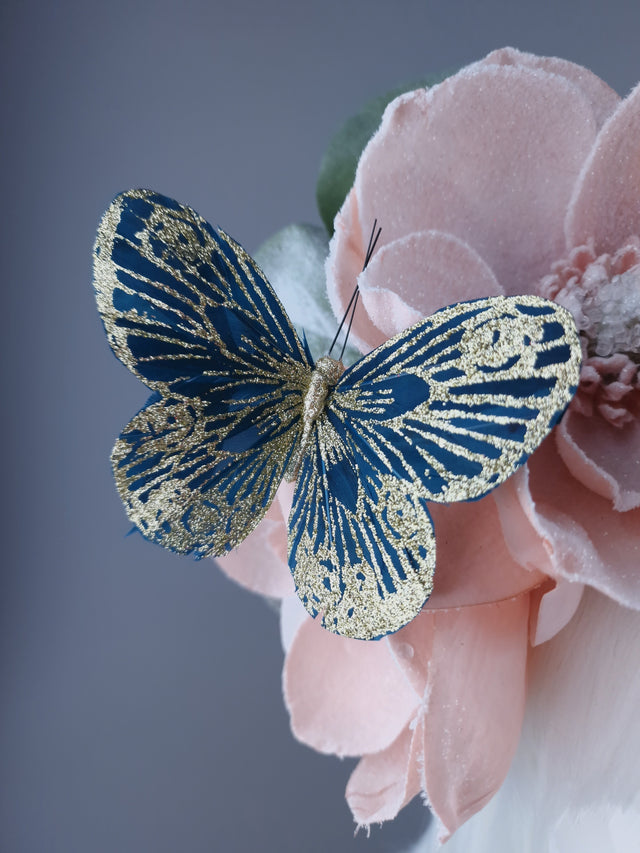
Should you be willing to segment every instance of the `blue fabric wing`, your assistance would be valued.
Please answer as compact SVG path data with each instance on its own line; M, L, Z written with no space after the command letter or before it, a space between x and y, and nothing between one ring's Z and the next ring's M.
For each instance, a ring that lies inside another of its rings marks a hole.
M99 308L110 343L117 357L157 394L156 399L127 425L112 454L116 483L130 517L146 537L178 552L221 554L241 541L259 521L271 502L299 436L302 401L312 368L312 358L297 336L273 290L249 255L227 235L217 232L193 210L148 190L133 190L116 197L99 225L94 256L94 282Z
M452 305L384 343L344 373L328 404L335 418L344 423L353 452L359 462L415 484L426 499L443 502L479 499L509 477L541 443L567 407L578 385L581 357L579 338L571 315L562 307L535 296L497 297Z
M360 639L375 639L397 630L417 615L431 593L435 555L433 528L425 499L413 484L383 472L356 451L345 426L329 409L317 422L313 442L301 465L289 522L289 563L299 596L308 612L321 620L323 627L340 635Z

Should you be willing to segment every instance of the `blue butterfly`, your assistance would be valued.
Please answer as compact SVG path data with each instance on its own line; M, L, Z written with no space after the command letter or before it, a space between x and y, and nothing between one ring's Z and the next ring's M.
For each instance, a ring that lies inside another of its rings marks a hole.
M112 350L154 393L149 402L124 429L111 454L115 480L128 515L145 537L173 551L198 556L224 554L244 540L266 513L283 478L297 480L289 523L289 563L302 604L329 630L351 638L372 639L400 629L420 611L433 589L435 538L427 501L447 502L479 499L510 476L541 443L570 401L578 383L581 355L576 328L568 311L536 296L495 297L449 306L389 340L348 368L326 355L315 363L305 342L301 342L276 295L251 257L224 232L215 230L190 208L148 190L132 190L117 197L101 220L95 247L94 280L99 308Z

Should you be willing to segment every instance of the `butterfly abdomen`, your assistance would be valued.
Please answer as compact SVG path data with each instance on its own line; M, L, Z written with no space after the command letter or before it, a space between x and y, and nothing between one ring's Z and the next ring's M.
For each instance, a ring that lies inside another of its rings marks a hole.
M289 482L296 480L301 461L309 446L314 424L325 408L326 400L332 387L336 385L345 369L341 361L325 356L319 359L311 375L310 380L303 399L302 426L302 432L298 448L292 459L284 478Z

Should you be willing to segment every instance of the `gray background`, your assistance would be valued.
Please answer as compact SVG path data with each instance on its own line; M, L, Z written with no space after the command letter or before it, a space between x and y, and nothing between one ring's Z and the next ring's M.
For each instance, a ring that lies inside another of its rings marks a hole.
M292 740L280 693L281 652L276 618L263 601L228 582L209 561L184 560L126 534L129 527L111 481L108 456L115 435L146 398L144 388L109 354L90 288L90 257L96 222L115 192L134 186L149 186L188 203L252 249L282 226L295 221L318 222L313 193L318 164L329 135L370 96L428 72L461 66L504 44L582 62L624 94L640 76L637 2L444 2L351 0L318 2L130 2L4 2L1 9L2 123L2 311L4 527L0 635L0 850L4 853L137 853L141 851L399 851L426 826L426 810L416 801L393 825L356 838L342 792L353 763L318 755Z

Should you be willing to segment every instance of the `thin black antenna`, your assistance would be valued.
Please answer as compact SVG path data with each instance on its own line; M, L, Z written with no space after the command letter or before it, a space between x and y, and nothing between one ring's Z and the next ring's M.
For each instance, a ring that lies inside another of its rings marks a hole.
M342 319L327 354L330 355L336 343L340 333L347 318L350 315L349 323L339 358L341 360L345 350L354 317L359 295L359 289L357 284L356 284ZM381 227L377 228L377 219L375 219L373 225L365 258L362 270L364 271L369 263L374 251L381 233Z

